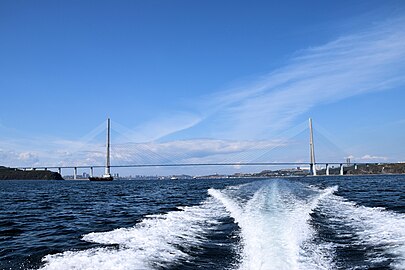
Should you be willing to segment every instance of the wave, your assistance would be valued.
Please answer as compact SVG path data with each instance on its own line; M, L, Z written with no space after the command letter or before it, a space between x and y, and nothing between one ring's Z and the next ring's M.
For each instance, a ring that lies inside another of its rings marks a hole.
M239 268L244 269L328 269L333 267L331 261L327 255L329 251L328 244L316 244L311 241L315 230L308 224L313 210L323 198L333 193L337 188L335 187L319 190L285 180L271 180L253 184L257 187L250 198L241 201L235 189L221 190L210 189L209 194L218 200L224 205L241 229L242 247L242 258ZM247 186L237 191L253 189Z
M337 236L337 242L344 246L361 246L365 253L365 256L360 267L378 267L381 265L388 265L392 268L397 269L405 269L405 214L397 213L378 207L373 208L359 205L334 194L320 204L320 210L328 221L328 226L334 231ZM350 239L350 243L346 243L340 239Z
M147 216L132 228L122 228L107 232L90 233L83 236L84 241L100 244L108 246L79 251L68 251L58 254L45 256L43 269L157 269L184 266L186 262L196 260L197 264L200 268L209 268L209 264L199 265L201 261L193 250L209 245L214 245L212 235L223 229L229 239L233 230L223 228L231 224L238 225L237 257L224 268L261 270L268 269L366 269L371 267L388 266L397 269L405 269L405 215L378 208L360 206L335 194L337 186L321 189L298 182L280 179L270 179L221 189L208 189L209 197L199 205L182 207L164 214ZM345 259L339 250L346 247L365 253L365 257L360 257L355 263ZM230 245L225 243L221 240L218 245ZM322 234L323 227L330 230ZM213 252L217 252L219 247L213 247Z
M133 228L122 228L107 232L95 233L91 233L83 236L83 240L96 243L110 245L118 245L118 248L96 248L80 251L69 251L53 255L48 255L43 258L44 265L42 269L52 270L53 269L61 270L66 269L152 269L171 265L182 259L186 259L189 256L186 251L190 247L201 244L205 240L205 236L219 224L219 219L227 215L224 208L216 203L213 199L208 199L200 205L189 207L180 207L181 211L173 211L166 214L158 215L151 215L146 217Z

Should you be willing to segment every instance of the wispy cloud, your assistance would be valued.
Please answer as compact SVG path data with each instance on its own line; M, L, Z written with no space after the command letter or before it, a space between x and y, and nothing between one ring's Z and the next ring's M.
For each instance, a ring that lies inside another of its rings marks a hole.
M177 112L168 112L165 116L157 117L154 119L140 124L136 127L131 129L124 126L116 122L114 122L113 128L123 137L118 140L124 141L139 142L144 142L155 141L161 138L166 136L192 127L201 122L202 118L201 116L195 113L183 112L175 111Z
M251 161L255 158L259 157L271 149L285 145L285 141L235 141L207 139L196 139L194 140L184 140L165 142L158 142L142 143L138 144L130 143L115 146L113 151L117 162L148 163L156 164L173 163L224 162L247 162Z
M378 156L366 154L367 155L364 155L360 158L358 159L366 161L375 160L385 161L388 160L388 157L380 156Z
M256 160L268 152L275 148L284 146L288 142L279 140L267 141L237 141L221 140L200 139L196 140L185 140L165 142L127 143L112 144L111 155L113 165L144 164L197 163L251 162L263 160ZM27 151L5 150L0 149L0 164L19 167L32 166L47 166L51 167L64 166L78 166L103 165L105 161L105 150L104 145L93 143L89 144L84 148L78 149L74 143L73 148L61 150L57 148L62 146L54 142L49 142L47 150L35 150Z
M196 124L195 128L209 120L213 125L205 125L207 131L212 132L221 137L232 138L255 138L260 137L271 131L287 127L298 116L306 112L315 106L335 102L350 97L374 91L389 89L405 83L405 20L401 18L384 22L363 31L344 36L326 44L300 51L283 67L268 74L245 86L218 93L206 99L212 100L199 105L208 112L205 119Z
M353 155L348 156L348 158L350 158L352 162L360 161L361 162L383 162L389 160L389 157L384 156L380 156L374 155L367 154L357 157Z

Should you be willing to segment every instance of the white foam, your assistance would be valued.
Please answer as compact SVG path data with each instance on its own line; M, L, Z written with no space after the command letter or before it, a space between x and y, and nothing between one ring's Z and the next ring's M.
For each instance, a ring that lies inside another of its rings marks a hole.
M241 259L236 268L257 270L264 269L336 269L332 262L334 249L327 243L313 243L315 231L310 224L311 214L315 208L325 214L329 222L351 227L353 233L357 235L358 243L380 248L384 251L368 255L371 263L384 262L391 257L395 257L392 267L398 269L405 269L405 215L378 208L359 206L333 194L337 187L321 190L283 180L268 180L222 190L211 189L207 192L212 196L200 205L191 207L184 207L179 211L175 211L162 215L150 215L132 228L123 228L101 233L92 233L82 236L85 241L103 244L116 244L119 248L96 248L80 251L68 251L60 254L44 256L44 269L150 269L168 266L182 260L190 259L187 253L188 247L198 245L205 241L205 237L219 224L219 219L231 215L240 228L241 238L240 248Z
M271 180L266 182L261 186L247 202L241 203L227 190L220 191L210 188L209 193L223 204L241 228L242 246L242 261L239 269L326 269L330 268L331 264L321 246L311 244L311 239L314 231L309 224L310 214L322 198L331 194L337 188L330 188L323 191L315 191L305 199L300 198L294 193L296 188L305 188L301 186L292 186L286 181Z
M183 258L187 258L187 254L179 249L179 247L186 248L190 246L197 245L203 241L206 234L218 224L218 218L223 217L226 213L224 208L211 198L207 200L199 206L189 207L184 207L179 211L175 211L162 215L155 215L147 217L133 228L124 228L102 233L91 233L83 236L83 240L96 243L105 244L119 244L119 249L109 248L97 248L80 251L68 251L60 254L52 255L48 255L43 258L45 264L42 269L55 269L59 270L68 269L151 269L160 266L167 266Z
M386 261L393 257L393 262L389 265L396 269L405 269L405 215L387 210L383 208L376 208L360 206L341 197L334 195L322 202L321 211L328 215L330 220L338 224L340 223L350 227L351 229L350 233L356 235L358 239L350 244L366 245L376 248L372 253L368 254L368 261L372 263L377 263Z

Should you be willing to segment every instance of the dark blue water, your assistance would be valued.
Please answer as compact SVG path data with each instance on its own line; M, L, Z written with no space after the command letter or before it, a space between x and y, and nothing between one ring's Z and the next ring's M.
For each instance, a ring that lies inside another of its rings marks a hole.
M217 269L405 269L405 176L388 176L364 176L314 177L283 179L246 179L151 181L115 181L107 183L80 181L0 181L0 269Z

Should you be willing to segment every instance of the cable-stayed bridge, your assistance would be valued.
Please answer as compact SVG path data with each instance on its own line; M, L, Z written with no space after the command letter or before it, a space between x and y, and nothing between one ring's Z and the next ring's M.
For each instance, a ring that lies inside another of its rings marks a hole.
M110 175L110 170L116 168L140 168L207 167L214 166L239 168L243 166L307 167L311 175L317 175L317 170L324 169L326 175L330 175L330 167L339 167L339 174L343 176L345 165L353 165L356 169L358 164L370 164L372 163L357 162L352 164L348 161L335 161L331 160L319 162L315 160L315 144L312 120L299 125L288 134L281 139L268 141L236 141L210 140L187 140L156 143L157 142L141 143L122 142L110 144L110 120L108 119L107 129L99 127L97 133L107 131L107 141L103 150L79 150L79 158L68 164L25 166L18 168L25 170L56 170L60 173L70 169L73 173L73 178L77 179L78 169L88 171L90 176L94 176L94 169L105 168L105 175ZM292 154L284 150L287 146L295 145L296 151L300 151L299 155L305 154L307 158L291 160ZM343 152L333 142L318 132L316 138L324 138L333 147L333 152ZM307 140L298 144L293 138L303 137ZM275 155L275 151L288 156L283 157ZM348 155L340 153L342 159Z

